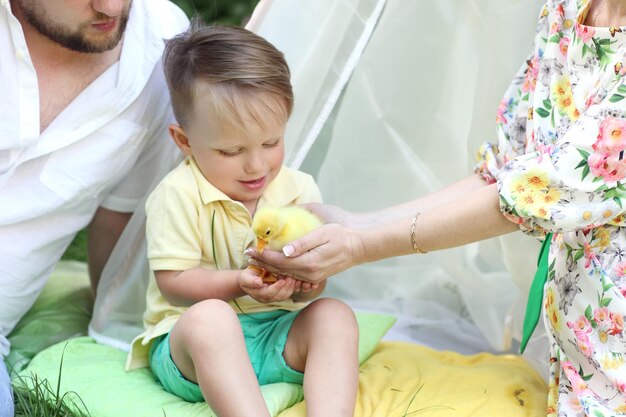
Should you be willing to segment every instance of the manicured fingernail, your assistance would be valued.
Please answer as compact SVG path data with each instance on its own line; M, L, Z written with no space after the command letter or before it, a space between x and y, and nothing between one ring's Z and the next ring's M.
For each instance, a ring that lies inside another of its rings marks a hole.
M245 255L250 256L254 255L255 253L255 251L253 249L249 248L244 251Z
M248 264L254 266L258 266L258 265L257 261L253 259L249 259L248 262Z
M286 245L288 246L284 246L282 250L285 256L289 257L290 256L294 254L295 250L295 248L291 245Z

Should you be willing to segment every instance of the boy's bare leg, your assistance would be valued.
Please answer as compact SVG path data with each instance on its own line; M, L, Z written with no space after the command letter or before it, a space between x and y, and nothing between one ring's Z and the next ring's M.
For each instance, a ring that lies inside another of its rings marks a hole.
M187 379L198 383L205 399L215 413L221 417L243 416L248 417L270 417L269 412L263 398L247 352L240 324L234 311L226 302L219 300L207 300L198 303L189 308L177 322L170 336L170 345L172 358L181 372Z
M284 356L287 364L294 369L304 372L304 393L308 417L353 417L358 386L358 326L353 312L347 305L335 299L326 298L315 301L301 311L291 327L285 348Z

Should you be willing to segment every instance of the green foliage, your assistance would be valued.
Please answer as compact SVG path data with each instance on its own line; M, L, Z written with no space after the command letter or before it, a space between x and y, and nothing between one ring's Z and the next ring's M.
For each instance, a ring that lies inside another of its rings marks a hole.
M87 261L87 233L85 228L79 232L74 239L64 254L62 259L69 260L73 260L85 262Z
M259 0L171 0L175 3L189 16L199 15L206 23L219 23L231 25L244 25Z

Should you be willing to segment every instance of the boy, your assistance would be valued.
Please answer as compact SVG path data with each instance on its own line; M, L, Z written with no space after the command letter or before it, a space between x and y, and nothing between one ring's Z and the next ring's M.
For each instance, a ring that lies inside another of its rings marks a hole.
M264 205L279 206L320 200L319 190L310 176L282 166L284 155L283 135L293 102L289 71L282 54L265 40L244 29L232 27L201 27L195 23L190 30L169 42L164 53L164 67L178 125L170 125L170 134L187 159L167 176L155 190L146 204L148 255L155 279L150 282L144 319L146 331L135 340L129 359L129 368L148 365L166 390L188 401L207 401L217 416L270 416L258 385L277 382L303 383L308 417L353 416L358 380L358 330L353 312L344 304L334 299L319 299L307 305L302 302L318 297L325 285L313 286L287 276L268 286L252 269L246 269L245 249L255 241L250 222L257 208Z

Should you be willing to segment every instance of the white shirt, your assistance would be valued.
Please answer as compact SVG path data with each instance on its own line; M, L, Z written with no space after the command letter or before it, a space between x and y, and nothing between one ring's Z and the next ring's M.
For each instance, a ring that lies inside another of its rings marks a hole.
M7 354L8 344L4 338L34 302L54 267L76 233L88 224L99 206L122 212L132 212L153 181L160 163L171 163L176 154L167 133L167 126L173 119L160 60L165 40L186 29L189 23L183 12L167 0L134 0L123 42L120 60L91 84L40 134L38 80L26 44L20 22L12 15L9 0L0 0L0 354Z

